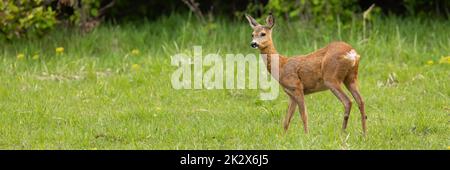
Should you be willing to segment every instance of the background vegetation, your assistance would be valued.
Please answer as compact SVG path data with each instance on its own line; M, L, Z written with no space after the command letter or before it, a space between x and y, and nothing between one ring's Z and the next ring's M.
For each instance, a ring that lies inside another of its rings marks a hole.
M198 1L199 7L189 1L87 1L60 0L8 1L0 0L0 21L2 36L0 44L0 148L5 149L447 149L449 144L450 89L448 85L450 74L450 26L447 1L374 1L378 5L370 12L363 13L372 3L368 1L349 0L341 1ZM343 117L343 108L337 99L329 92L308 95L306 101L310 117L310 135L303 134L298 111L295 115L288 135L282 136L282 122L287 106L287 98L283 93L275 101L259 101L259 90L174 90L170 83L170 76L176 68L170 65L170 56L180 52L191 54L193 45L201 45L204 53L259 53L249 47L251 29L241 15L245 12L250 13L262 21L268 11L273 11L276 16L277 25L274 29L274 41L279 52L288 56L310 53L332 41L341 40L352 44L362 56L360 71L360 85L367 107L369 133L364 139L361 134L360 116L357 108L353 107L349 123L348 133L341 133L340 128Z
M37 34L38 36L42 36L47 31L53 29L58 25L63 25L67 27L78 26L83 32L89 32L106 18L112 22L121 21L138 20L142 18L155 19L162 16L166 16L175 12L180 13L193 12L202 23L212 22L215 17L220 16L225 16L239 20L242 20L244 11L245 12L258 16L272 12L277 16L284 18L288 23L297 21L319 23L323 23L332 22L336 20L345 22L349 21L357 14L369 8L372 4L377 4L374 13L394 14L404 16L429 17L436 17L449 18L450 14L450 2L446 0L402 0L398 1L380 0L327 0L323 1L317 0L264 0L260 1L254 0L233 0L229 1L211 0L177 0L173 1L157 0L148 1L144 0L124 1L126 0L30 0L0 0L0 21L1 31L3 38L10 39Z

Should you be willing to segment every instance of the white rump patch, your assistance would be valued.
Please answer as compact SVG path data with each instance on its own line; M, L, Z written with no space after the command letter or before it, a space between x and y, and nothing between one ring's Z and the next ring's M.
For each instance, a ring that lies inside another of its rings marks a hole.
M353 65L355 65L356 62L359 57L359 56L354 49L350 50L345 56L346 59L353 61Z

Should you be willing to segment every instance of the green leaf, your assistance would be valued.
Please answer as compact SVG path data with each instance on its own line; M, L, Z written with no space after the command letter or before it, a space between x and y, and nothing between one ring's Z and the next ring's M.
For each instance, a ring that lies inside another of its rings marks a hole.
M92 16L98 16L98 10L94 8L92 8L90 12Z

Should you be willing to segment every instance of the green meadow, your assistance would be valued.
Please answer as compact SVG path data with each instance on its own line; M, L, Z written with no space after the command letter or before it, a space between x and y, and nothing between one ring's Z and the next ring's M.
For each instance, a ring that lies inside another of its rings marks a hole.
M346 24L335 23L310 24L302 22L287 23L278 19L273 32L275 45L279 53L289 56L309 53L334 41L342 40L352 45L361 56L359 71L359 82L362 95L365 101L368 118L368 134L364 137L362 133L359 110L354 102L346 133L341 131L344 107L329 90L306 96L310 134L304 134L297 109L287 135L283 133L282 123L287 109L288 99L281 89L277 100L263 101L258 98L261 90L239 89L232 90L218 89L174 90L171 83L171 75L178 68L171 65L171 56L180 53L192 54L194 45L202 46L203 54L217 53L223 56L228 53L259 54L258 50L250 49L251 29L246 20L234 21L219 19L206 25L201 24L192 17L174 14L153 21L131 22L117 24L105 23L90 33L84 33L61 27L43 37L0 42L0 149L337 149L430 149L447 150L450 145L450 22L446 20L426 20L418 18L401 18L395 17L377 18L368 25L364 34L361 20L356 19Z

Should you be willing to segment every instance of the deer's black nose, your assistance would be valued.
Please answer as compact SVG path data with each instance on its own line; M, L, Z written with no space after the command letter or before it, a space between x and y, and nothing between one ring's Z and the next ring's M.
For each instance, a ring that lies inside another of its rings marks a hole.
M251 42L251 44L250 44L252 48L257 48L258 46L256 42Z

